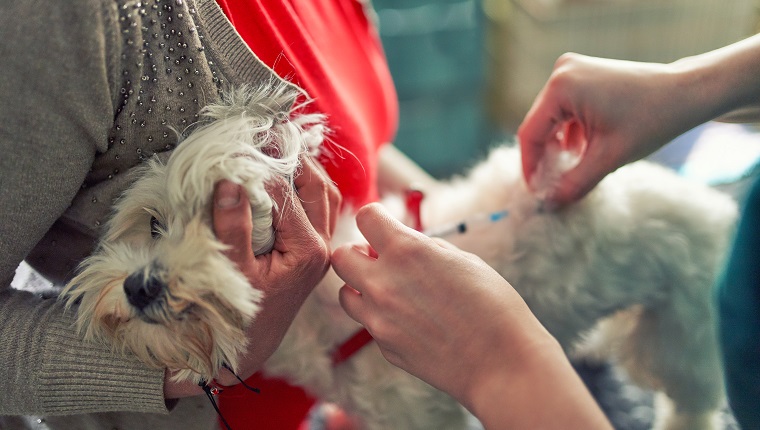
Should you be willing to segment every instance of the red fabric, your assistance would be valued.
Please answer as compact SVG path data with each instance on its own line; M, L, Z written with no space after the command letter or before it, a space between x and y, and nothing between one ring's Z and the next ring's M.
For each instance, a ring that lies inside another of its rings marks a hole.
M222 415L233 430L274 430L299 429L316 401L301 388L292 386L283 380L263 378L260 374L256 374L246 380L246 384L252 387L260 389L261 393L253 393L240 384L224 389L217 397L220 410Z
M342 193L344 202L356 208L377 199L377 148L393 139L397 125L398 107L392 81L376 31L368 21L361 4L356 0L216 0L243 39L257 56L279 74L304 88L314 101L305 109L326 114L331 134L320 160ZM266 379L257 374L247 380L248 384L261 390L260 394L251 393L239 385L226 390L219 395L220 411L233 429L298 429L315 401L300 388L290 386L280 380Z
M395 90L376 31L364 14L363 7L357 0L217 0L241 36L260 59L275 70L280 76L286 77L303 87L315 101L308 109L326 113L332 133L326 146L329 151L320 160L342 193L345 202L357 208L367 203L377 200L377 148L382 144L391 141L396 131L398 111Z

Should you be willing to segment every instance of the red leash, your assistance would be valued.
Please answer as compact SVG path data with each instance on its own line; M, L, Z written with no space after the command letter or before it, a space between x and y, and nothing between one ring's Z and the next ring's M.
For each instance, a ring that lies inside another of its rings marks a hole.
M407 211L412 217L413 228L418 231L423 231L423 227L421 217L421 203L424 197L424 193L420 190L411 188L406 191L406 207Z
M332 355L332 366L335 367L346 361L365 346L370 343L373 339L369 332L363 327L337 348ZM422 191L415 189L410 189L406 191L406 209L412 218L413 228L418 231L422 231L423 229L421 218L421 205L424 195Z
M372 337L366 329L362 328L336 349L332 355L332 364L334 368L346 361L365 346L370 343L373 339Z

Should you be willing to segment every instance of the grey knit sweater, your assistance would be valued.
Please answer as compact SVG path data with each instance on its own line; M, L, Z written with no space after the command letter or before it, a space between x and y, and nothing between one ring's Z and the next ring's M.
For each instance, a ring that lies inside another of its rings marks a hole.
M47 1L0 1L0 221L0 382L0 415L38 414L51 415L116 411L167 413L162 393L163 371L149 370L133 359L110 353L107 347L84 343L72 328L73 312L65 312L59 303L9 287L16 268L23 259L49 279L61 284L72 275L78 262L89 253L114 200L129 182L129 170L153 154L168 153L177 142L175 130L182 130L197 120L199 108L218 98L220 87L273 79L272 71L258 61L229 23L214 0L55 0Z

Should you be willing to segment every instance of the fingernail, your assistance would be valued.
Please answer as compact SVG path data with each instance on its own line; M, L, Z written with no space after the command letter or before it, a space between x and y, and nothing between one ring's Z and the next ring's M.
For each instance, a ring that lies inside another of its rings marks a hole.
M236 206L240 200L240 188L238 185L231 182L221 182L218 186L215 195L215 203L218 208L230 208Z

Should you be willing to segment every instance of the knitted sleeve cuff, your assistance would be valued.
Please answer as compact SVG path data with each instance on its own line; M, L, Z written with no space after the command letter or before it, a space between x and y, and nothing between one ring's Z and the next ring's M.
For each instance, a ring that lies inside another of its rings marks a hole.
M74 329L74 310L64 311L62 304L51 300L41 300L32 294L16 291L3 291L0 295L2 307L13 312L0 312L4 321L0 321L3 339L8 339L10 348L2 348L8 366L0 374L9 383L4 390L0 390L0 415L38 414L53 415L116 411L168 413L163 394L164 371L160 369L149 369L130 355L111 351L110 347L103 344L83 341Z

